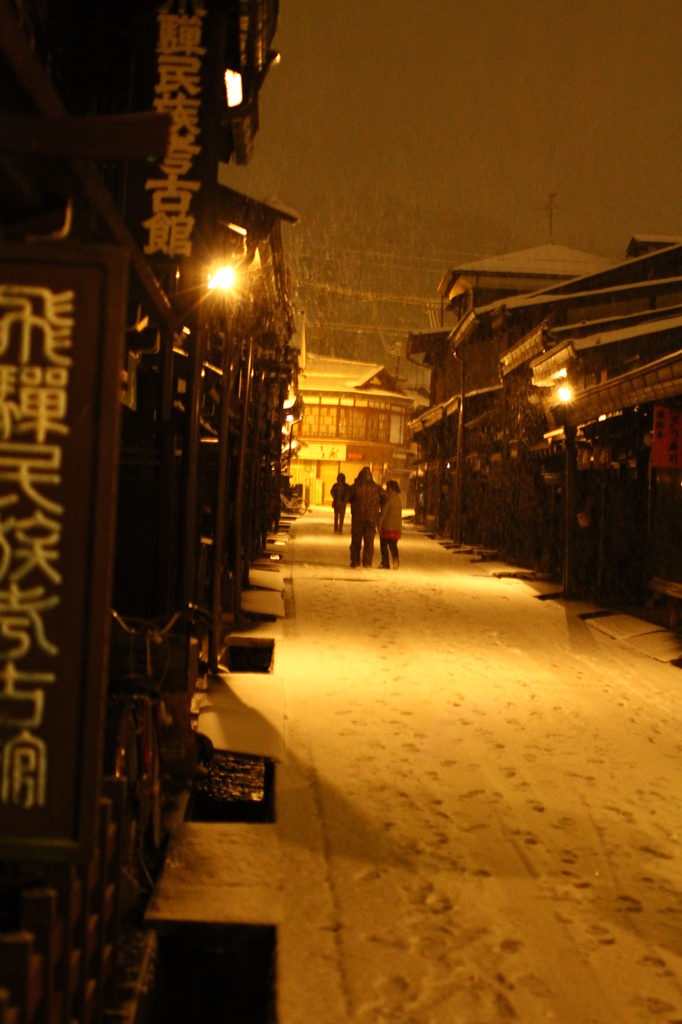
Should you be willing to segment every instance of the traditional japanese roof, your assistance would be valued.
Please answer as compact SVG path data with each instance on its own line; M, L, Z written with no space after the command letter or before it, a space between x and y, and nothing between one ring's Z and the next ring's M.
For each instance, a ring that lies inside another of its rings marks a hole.
M682 237L678 236L638 235L634 235L631 239L626 252L626 257L638 257L645 254L682 243Z
M429 408L418 416L414 417L408 421L407 427L413 434L435 425L447 416L451 415L456 412L459 406L459 396L455 396L443 402Z
M634 313L602 317L592 320L584 320L576 323L560 326L552 326L548 333L549 338L558 340L564 337L568 336L577 338L591 336L599 332L618 330L653 321L658 321L668 318L682 316L682 305L677 304L672 306L667 306L662 309L649 309Z
M269 221L282 220L292 224L298 223L299 214L292 208L274 199L261 200L237 191L228 185L229 176L226 169L228 165L220 163L218 174L218 182L221 187L219 194L219 202L229 202L234 210L234 216L241 218L239 225L247 229L251 221L262 219Z
M676 293L680 290L681 275L669 276L630 276L625 273L625 268L663 254L656 252L618 265L610 271L571 280L570 285L555 285L543 290L506 297L484 306L477 307L475 312L478 317L504 309L510 310L534 307L549 307L562 303L587 306L593 301L601 297L633 295ZM682 246L664 251L674 253L680 248L680 265L682 269ZM622 279L611 271L623 269Z
M570 403L560 406L567 424L581 425L596 419L601 416L646 402L659 401L682 394L682 350L678 350L643 366L577 393Z
M450 328L435 329L408 332L407 349L407 359L417 365L434 366L437 361L440 350L447 340L450 333Z
M447 271L439 285L438 291L449 300L454 300L468 291L475 291L474 302L480 301L482 294L497 298L515 293L526 294L544 286L561 283L576 277L592 274L610 268L613 264L612 260L563 246L551 244L491 257L453 268Z
M619 261L600 271L593 272L571 281L558 283L543 290L543 295L562 295L587 291L595 291L646 282L652 283L656 280L666 280L679 275L682 268L682 242L645 253L640 256Z
M459 275L482 274L497 274L524 275L568 278L582 276L600 271L613 266L614 260L555 244L548 244L488 258L454 268L451 272Z
M659 319L651 320L614 330L597 332L578 338L573 339L572 343L576 351L610 344L638 337L646 337L663 332L682 330L682 316L678 315Z
M386 368L380 364L362 362L318 355L307 352L305 371L299 372L299 390L303 392L360 391L392 396L402 398L406 397Z

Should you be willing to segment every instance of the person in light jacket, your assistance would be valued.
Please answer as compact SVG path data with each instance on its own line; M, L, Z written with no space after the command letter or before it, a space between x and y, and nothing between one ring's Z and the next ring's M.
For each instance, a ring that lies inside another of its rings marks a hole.
M399 483L394 480L389 480L386 486L386 497L380 512L378 520L381 554L380 569L390 569L389 552L392 558L393 569L397 570L400 566L398 547L398 541L401 537L402 527L402 504Z

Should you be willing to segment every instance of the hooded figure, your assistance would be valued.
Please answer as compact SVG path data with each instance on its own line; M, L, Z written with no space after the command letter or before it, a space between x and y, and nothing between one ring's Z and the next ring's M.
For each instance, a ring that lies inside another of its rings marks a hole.
M350 553L351 561L351 568L356 568L360 565L362 548L362 565L366 568L371 568L373 557L376 526L381 504L382 488L374 482L370 468L364 466L350 489L349 498L352 512Z
M332 504L334 512L334 532L341 534L343 526L350 488L346 483L345 474L339 472L336 483L331 487Z

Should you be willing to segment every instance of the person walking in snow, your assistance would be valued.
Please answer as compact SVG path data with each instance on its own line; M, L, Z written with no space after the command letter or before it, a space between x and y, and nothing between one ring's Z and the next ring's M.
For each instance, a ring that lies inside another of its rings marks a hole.
M347 504L349 499L348 495L350 489L346 482L345 474L339 472L336 483L331 487L332 504L334 512L334 533L342 534Z
M350 552L351 568L356 568L360 566L362 548L362 566L371 569L374 551L374 540L383 492L381 487L373 481L370 467L364 467L350 488L349 497L351 508L351 539Z
M379 514L378 520L381 554L381 560L380 569L390 569L389 552L391 556L393 569L397 570L400 566L398 547L398 541L401 537L402 527L402 504L399 483L395 480L389 480L386 486L386 496Z

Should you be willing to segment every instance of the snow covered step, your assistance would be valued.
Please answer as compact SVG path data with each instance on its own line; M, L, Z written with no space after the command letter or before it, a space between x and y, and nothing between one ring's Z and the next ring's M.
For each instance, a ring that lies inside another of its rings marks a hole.
M284 576L281 569L273 570L255 568L251 568L249 574L249 581L251 586L263 589L267 589L281 592L284 588Z
M589 626L615 639L624 640L637 636L665 631L662 627L627 614L616 614L612 615L595 617L587 620Z
M185 922L203 922L226 925L244 924L274 926L279 925L282 915L279 837L276 825L243 823L219 823L185 822L171 841L162 873L157 883L145 916L146 923L160 932L169 931Z
M662 662L670 662L682 659L682 639L674 633L666 630L660 630L630 638L627 642L629 646L641 653Z
M200 703L197 731L207 736L217 750L263 757L278 761L282 760L285 751L284 728L284 689L281 681L274 675L258 673L222 673L217 677L213 677Z
M282 593L271 590L257 590L243 590L241 602L242 611L248 614L266 615L281 618L285 618L285 608Z

